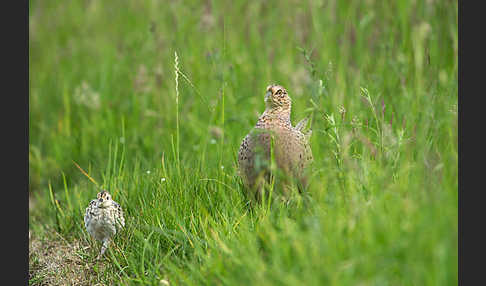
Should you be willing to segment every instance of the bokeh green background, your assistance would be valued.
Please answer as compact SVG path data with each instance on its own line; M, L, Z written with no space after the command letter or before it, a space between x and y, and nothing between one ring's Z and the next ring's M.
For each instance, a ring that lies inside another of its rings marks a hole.
M127 228L118 236L104 264L105 270L89 278L91 282L158 285L164 276L174 285L457 285L457 163L458 12L457 1L148 1L29 1L29 9L29 229L35 237L51 237L48 233L56 232L67 241L76 241L91 247L78 253L83 261L93 262L98 247L84 230L83 217L85 207L101 187L110 191L125 210ZM250 209L236 171L236 156L241 140L250 131L264 107L263 97L267 84L278 83L286 87L292 99L292 122L309 115L312 119L313 174L308 192L284 202L277 199ZM46 278L33 271L41 267L32 257L30 284L41 284ZM98 186L83 175L74 162L85 170ZM176 87L175 56L177 52L179 72Z

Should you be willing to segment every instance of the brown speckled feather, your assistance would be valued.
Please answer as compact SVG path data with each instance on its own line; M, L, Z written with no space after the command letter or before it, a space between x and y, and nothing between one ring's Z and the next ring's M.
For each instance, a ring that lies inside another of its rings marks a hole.
M259 187L256 180L261 176L265 179L268 175L269 167L271 139L271 133L274 137L274 149L275 161L279 169L292 176L298 179L302 184L306 185L306 180L304 172L312 162L313 158L309 142L311 131L303 134L303 130L307 123L307 118L303 120L293 127L290 120L290 115L291 101L283 87L276 85L272 85L267 88L267 93L265 97L266 109L259 118L255 127L244 139L240 147L238 154L239 173L247 187L252 188Z

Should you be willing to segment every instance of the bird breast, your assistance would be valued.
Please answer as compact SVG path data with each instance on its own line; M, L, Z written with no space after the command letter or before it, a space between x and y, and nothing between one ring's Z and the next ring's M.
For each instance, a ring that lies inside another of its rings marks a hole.
M114 213L108 208L105 209L101 208L95 208L87 212L86 227L89 233L98 240L102 240L115 234L116 233L115 220Z

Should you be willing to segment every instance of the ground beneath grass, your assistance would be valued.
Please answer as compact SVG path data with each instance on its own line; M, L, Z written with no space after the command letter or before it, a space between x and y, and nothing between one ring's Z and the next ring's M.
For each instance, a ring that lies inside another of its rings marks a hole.
M68 241L55 231L52 230L47 232L41 237L34 237L29 233L29 285L112 285L120 283L130 284L122 279L118 279L114 280L112 276L108 275L103 275L103 271L110 271L108 266L111 262L109 258L104 257L99 260L88 259L90 249L90 245L79 240ZM167 279L160 279L160 285L170 285ZM106 283L100 282L106 279Z
M62 236L53 231L42 237L29 236L29 280L32 285L100 285L97 281L97 273L93 269L93 264L84 259L82 254L90 247L87 245L83 245L77 240L69 242L65 240Z

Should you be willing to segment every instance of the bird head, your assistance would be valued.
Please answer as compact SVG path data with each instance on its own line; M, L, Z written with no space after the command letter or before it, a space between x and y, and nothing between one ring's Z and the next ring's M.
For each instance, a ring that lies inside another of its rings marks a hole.
M265 101L267 108L273 108L290 109L291 101L291 100L285 88L279 85L269 85L266 90L265 99Z
M108 207L111 206L113 201L112 202L111 195L106 191L103 190L97 194L98 206L102 208Z

